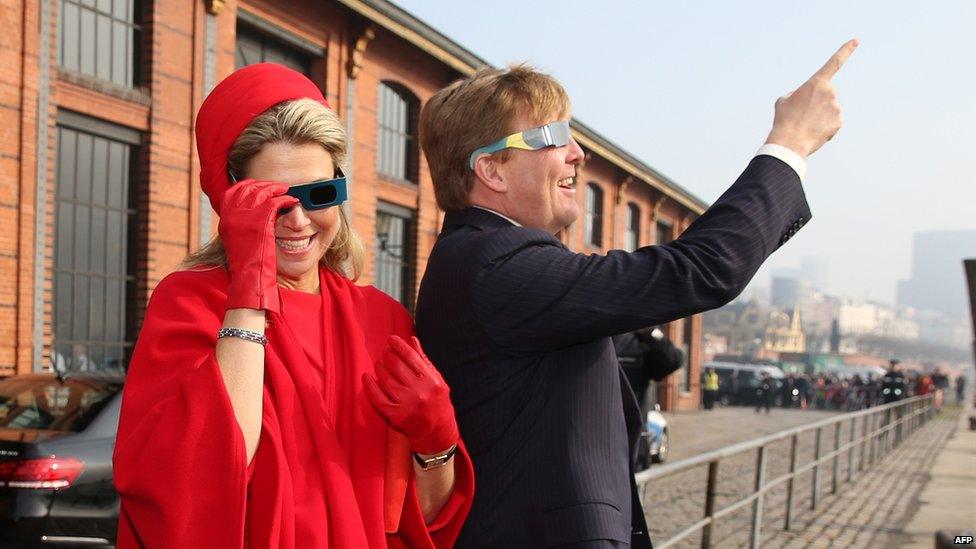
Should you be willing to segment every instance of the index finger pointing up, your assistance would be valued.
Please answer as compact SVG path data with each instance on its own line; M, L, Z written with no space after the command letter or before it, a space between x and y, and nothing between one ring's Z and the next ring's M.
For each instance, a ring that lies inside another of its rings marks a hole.
M850 40L841 46L831 57L813 76L823 78L829 80L837 73L859 44L856 38Z

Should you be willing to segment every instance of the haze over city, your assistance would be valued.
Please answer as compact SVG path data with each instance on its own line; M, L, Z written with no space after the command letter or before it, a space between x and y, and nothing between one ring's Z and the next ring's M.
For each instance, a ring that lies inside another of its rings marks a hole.
M766 287L772 270L798 268L803 257L818 256L828 266L828 292L836 295L894 303L897 280L911 278L912 234L920 231L976 229L976 186L969 163L976 141L976 102L971 100L976 78L969 67L976 54L972 25L976 18L976 4L963 0L921 4L907 1L848 3L835 0L794 6L767 0L744 4L712 1L693 3L612 2L595 9L591 3L498 0L486 5L440 0L401 0L397 4L496 66L525 60L557 77L569 89L577 118L709 203L727 188L765 138L771 123L774 100L806 80L847 38L858 37L861 45L834 80L845 113L844 127L835 138L811 158L805 186L814 216L811 224L772 257L752 284ZM976 256L976 250L958 249L958 258Z

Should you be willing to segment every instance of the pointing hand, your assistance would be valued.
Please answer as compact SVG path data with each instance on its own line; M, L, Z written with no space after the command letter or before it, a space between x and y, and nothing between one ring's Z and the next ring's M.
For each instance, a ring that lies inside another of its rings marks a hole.
M807 157L832 138L840 128L842 123L841 109L831 79L837 73L859 44L857 39L852 39L844 44L819 70L798 88L776 101L774 123L766 142L781 145L791 149L802 156Z

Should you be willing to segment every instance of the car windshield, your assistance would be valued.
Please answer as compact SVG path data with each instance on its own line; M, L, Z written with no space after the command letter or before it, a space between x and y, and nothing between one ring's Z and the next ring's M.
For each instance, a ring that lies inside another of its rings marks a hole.
M55 377L14 376L0 381L0 428L15 429L39 429L78 432L84 429L122 387L121 382L84 378L69 378L62 384Z

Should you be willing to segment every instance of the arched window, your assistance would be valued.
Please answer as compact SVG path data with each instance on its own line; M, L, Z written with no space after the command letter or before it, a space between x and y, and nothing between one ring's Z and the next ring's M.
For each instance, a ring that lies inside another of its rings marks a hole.
M627 204L627 225L625 235L624 247L628 251L636 250L639 246L640 216L640 208L632 202Z
M591 182L586 185L585 206L585 242L590 245L598 247L602 246L603 203L604 195L603 191L595 182Z
M253 64L265 62L272 62L291 68L308 76L311 72L312 57L309 52L300 50L292 45L256 28L239 21L237 26L235 60L235 68L240 68Z
M655 240L658 245L666 244L672 240L673 240L673 226L670 222L663 220L658 220L655 225L656 236Z
M418 158L416 131L419 100L403 86L393 82L383 82L379 84L377 115L378 119L377 170L381 176L395 180L417 182L418 176L417 172Z

